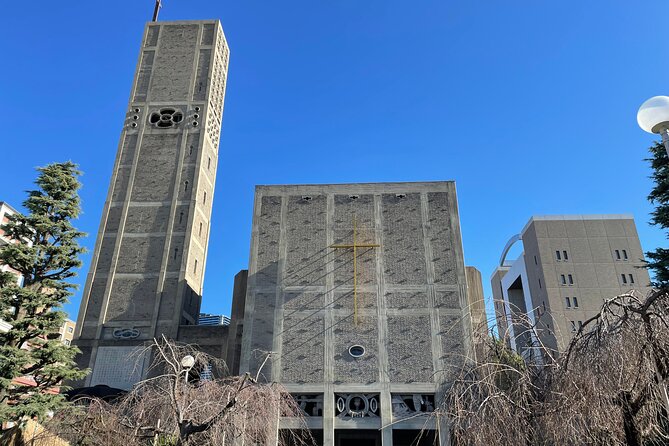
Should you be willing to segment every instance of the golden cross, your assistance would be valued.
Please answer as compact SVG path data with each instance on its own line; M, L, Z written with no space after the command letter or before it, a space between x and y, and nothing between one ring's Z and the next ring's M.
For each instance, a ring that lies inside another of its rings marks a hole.
M353 267L354 299L354 324L358 325L357 297L357 248L375 248L381 246L377 244L357 244L357 221L354 215L353 226L353 244L335 244L328 246L333 249L353 249Z

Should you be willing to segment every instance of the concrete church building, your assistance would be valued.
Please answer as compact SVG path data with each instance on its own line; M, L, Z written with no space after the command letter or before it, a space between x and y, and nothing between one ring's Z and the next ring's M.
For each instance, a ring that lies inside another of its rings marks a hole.
M324 445L411 445L425 426L429 431L420 444L448 444L448 429L441 429L430 415L439 401L440 384L449 381L474 354L471 320L480 321L483 297L478 270L465 271L455 186L453 182L261 186L256 191L249 269L236 276L230 325L197 326L207 252L229 53L219 21L187 21L147 23L108 194L81 303L74 342L82 351L77 363L93 369L83 385L103 384L127 390L146 375L149 357L130 360L140 347L161 336L193 344L227 361L232 372L259 373L263 380L285 384L303 408L316 439ZM295 427L294 420L283 419L279 428Z
M454 182L416 183L258 186L256 192L241 352L241 372L259 373L266 381L281 382L305 409L309 428L323 445L411 445L424 426L434 429L419 444L448 443L446 429L440 431L429 415L438 400L439 384L449 381L473 352L465 270ZM295 427L289 418L281 421L281 428Z
M126 389L143 376L143 368L126 359L133 348L161 335L189 342L196 341L215 354L225 356L225 327L197 327L207 250L229 55L229 50L219 21L185 21L181 22L150 22L145 28L140 53L107 198L79 313L75 343L84 353L78 357L79 365L93 370L86 380L87 385L103 384Z

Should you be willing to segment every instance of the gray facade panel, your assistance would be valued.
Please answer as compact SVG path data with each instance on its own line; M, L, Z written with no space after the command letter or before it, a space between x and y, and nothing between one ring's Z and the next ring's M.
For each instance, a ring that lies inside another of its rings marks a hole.
M423 225L421 214L420 194L416 193L409 194L382 194L382 211L384 244L382 248L385 259L385 280L387 284L406 285L426 284L427 280L423 234Z

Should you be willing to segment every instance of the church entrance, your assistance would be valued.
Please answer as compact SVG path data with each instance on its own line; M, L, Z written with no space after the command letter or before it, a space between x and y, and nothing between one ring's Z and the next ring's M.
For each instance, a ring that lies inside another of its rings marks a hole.
M348 429L346 430L340 429L335 431L335 446L381 446L381 435L379 430L356 430Z

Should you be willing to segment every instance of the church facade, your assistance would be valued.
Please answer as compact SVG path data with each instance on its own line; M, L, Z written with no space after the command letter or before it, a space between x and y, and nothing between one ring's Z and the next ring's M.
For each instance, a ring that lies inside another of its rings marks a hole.
M473 353L466 281L455 182L258 186L256 190L249 271L245 301L240 371L284 385L301 405L315 439L325 445L365 444L374 445L408 445L418 438L421 429L429 427L420 444L432 444L437 437L441 444L448 444L447 434L430 415L439 399L440 383L448 382ZM281 419L280 428L295 428L294 420Z

